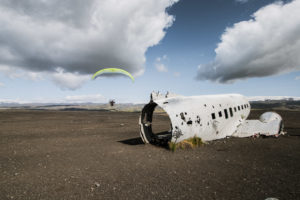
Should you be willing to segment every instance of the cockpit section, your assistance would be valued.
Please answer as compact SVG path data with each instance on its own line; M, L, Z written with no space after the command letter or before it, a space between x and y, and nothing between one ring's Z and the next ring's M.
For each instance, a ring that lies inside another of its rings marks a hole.
M166 112L154 102L152 101L143 108L139 121L141 130L140 129L140 134L142 139L144 143L149 143L157 145L166 145L171 140L172 136L172 126L169 118Z

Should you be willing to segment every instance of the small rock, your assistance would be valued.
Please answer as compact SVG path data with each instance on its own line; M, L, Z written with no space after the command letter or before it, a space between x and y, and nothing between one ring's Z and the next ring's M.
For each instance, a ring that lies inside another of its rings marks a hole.
M100 183L96 182L95 181L95 186L98 187L100 187Z

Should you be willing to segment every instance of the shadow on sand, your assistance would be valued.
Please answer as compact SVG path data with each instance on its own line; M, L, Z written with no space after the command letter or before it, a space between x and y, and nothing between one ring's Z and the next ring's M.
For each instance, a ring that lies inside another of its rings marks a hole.
M143 145L145 144L140 137L136 137L138 138L134 138L118 141L118 142L128 145ZM167 140L154 140L156 141L151 144L151 145L155 145L155 146L167 149L169 149ZM163 132L156 135L159 136L157 137L164 135L165 132Z
M120 141L118 141L118 142L129 145L139 145L144 144L144 143L140 137L135 138L129 139L128 139Z

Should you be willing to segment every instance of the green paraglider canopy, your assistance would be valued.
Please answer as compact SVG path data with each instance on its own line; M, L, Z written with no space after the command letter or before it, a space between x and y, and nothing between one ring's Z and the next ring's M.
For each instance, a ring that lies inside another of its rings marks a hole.
M134 77L128 72L122 69L118 68L106 68L101 70L100 70L95 73L92 78L93 79L97 78L99 75L107 73L116 73L123 74L131 78L134 83Z

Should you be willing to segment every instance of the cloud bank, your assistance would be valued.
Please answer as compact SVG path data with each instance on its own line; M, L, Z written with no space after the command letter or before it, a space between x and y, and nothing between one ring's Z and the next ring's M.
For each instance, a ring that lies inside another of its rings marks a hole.
M95 0L46 0L40 1L28 0L24 1L14 0L1 0L0 5L0 67L7 67L37 73L59 74L54 76L52 80L62 87L73 89L82 85L66 82L58 76L78 76L80 80L83 80L85 75L92 74L102 68L114 66L121 67L136 76L144 73L145 54L146 50L150 47L158 44L160 40L164 37L166 28L170 27L174 21L174 17L167 14L165 10L179 0L129 0L125 1L103 0L99 1Z
M86 75L79 75L77 72L73 73L68 72L64 72L64 70L60 68L58 68L55 73L52 74L51 78L54 83L63 90L67 89L72 90L74 90L82 86L86 81L91 79L90 76Z
M56 103L60 104L77 103L107 103L109 99L100 94L87 94L85 95L72 95L59 98L50 99L48 98L41 98L28 100L20 99L1 99L0 97L0 104L3 103L10 103L15 104L13 103L20 104L41 103L45 103L46 104L50 103L54 104Z
M65 102L72 103L85 103L89 102L94 103L105 103L109 100L100 94L91 94L89 95L78 95L66 96L63 101Z
M277 2L264 7L255 12L249 21L243 21L235 24L231 27L227 28L221 37L221 41L215 50L216 54L215 60L207 64L199 65L197 76L197 80L209 80L224 83L229 83L241 79L246 79L252 77L261 77L284 73L293 71L300 70L300 17L299 13L300 7L300 0L294 0L289 3Z

